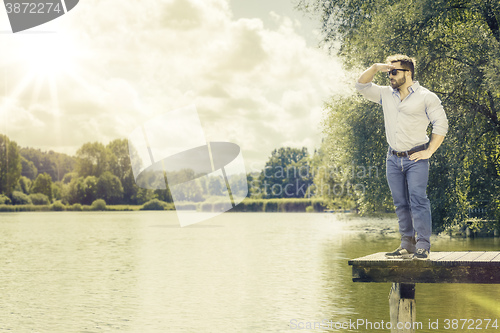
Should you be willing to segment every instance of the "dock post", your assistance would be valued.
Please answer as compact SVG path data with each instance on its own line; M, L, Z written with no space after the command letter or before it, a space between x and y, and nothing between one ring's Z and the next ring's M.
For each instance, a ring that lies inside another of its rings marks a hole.
M410 283L393 283L391 289L389 296L390 318L392 326L391 333L411 333L415 332L415 328L413 326L416 321L415 285Z

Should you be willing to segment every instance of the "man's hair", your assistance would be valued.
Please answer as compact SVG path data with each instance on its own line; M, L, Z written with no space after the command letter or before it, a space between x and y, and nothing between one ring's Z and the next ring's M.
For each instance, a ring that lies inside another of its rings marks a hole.
M411 71L411 76L413 81L414 77L414 76L416 64L416 60L413 58L400 54L396 54L387 57L386 62L394 63L395 62L400 62L402 68L407 69Z

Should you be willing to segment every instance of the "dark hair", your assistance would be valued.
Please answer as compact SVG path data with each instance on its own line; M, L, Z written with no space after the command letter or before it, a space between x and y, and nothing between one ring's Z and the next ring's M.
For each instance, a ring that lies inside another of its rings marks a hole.
M388 57L387 56L386 62L394 63L395 62L400 62L402 68L407 69L411 71L411 76L413 81L414 77L414 76L416 64L416 60L413 58L400 54L396 54Z

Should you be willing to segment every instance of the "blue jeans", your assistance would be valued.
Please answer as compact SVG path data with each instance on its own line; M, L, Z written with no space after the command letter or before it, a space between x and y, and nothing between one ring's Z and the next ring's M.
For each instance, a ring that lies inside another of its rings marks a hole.
M412 161L407 157L398 157L392 154L390 147L389 149L386 167L386 175L396 209L401 237L401 247L406 249L411 252L415 252L418 249L430 250L430 238L432 230L432 225L430 203L426 193L429 171L429 160Z

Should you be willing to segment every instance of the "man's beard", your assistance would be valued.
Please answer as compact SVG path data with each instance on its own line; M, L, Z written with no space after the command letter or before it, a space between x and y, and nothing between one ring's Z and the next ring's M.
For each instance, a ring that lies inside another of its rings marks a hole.
M406 77L403 77L403 78L399 80L395 80L395 82L392 82L391 80L391 86L393 89L397 89L398 88L402 85L406 83Z

